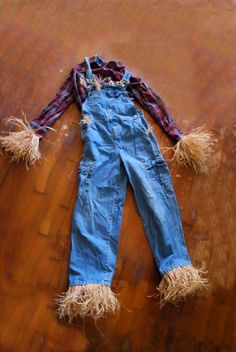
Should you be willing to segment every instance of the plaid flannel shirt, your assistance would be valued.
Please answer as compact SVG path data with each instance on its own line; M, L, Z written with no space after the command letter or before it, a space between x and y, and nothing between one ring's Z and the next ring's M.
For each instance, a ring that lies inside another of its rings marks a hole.
M81 112L82 105L88 94L86 86L81 83L81 79L85 78L87 67L84 61L75 65L74 65L53 99L48 104L30 123L30 125L41 140L48 130L48 129L63 113L70 105L74 101ZM133 98L150 114L172 140L176 142L183 137L183 133L177 126L173 118L162 100L141 78L135 77L132 75L129 82L126 87L129 96ZM96 55L93 55L89 60L93 75L94 75L103 79L111 78L114 82L122 80L122 78L126 69L125 65L119 61L105 61Z

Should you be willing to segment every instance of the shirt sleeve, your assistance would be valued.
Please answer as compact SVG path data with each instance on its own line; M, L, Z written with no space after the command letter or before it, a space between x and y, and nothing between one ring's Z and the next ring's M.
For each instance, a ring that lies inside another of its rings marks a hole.
M150 87L144 82L139 78L132 77L130 83L130 90L132 95L141 105L157 122L170 138L176 142L180 140L184 135L182 131L178 128L170 112L161 97L155 93L151 87Z
M29 123L31 127L34 131L37 136L41 139L51 127L53 124L63 113L70 105L74 100L73 77L74 71L73 67L70 72L56 94L53 98L41 112L38 116L37 116Z

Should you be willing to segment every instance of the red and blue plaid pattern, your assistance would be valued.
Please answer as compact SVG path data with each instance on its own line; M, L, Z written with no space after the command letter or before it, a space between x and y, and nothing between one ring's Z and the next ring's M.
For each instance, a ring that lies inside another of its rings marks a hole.
M85 78L87 67L84 61L79 64L74 65L66 79L55 96L36 118L35 118L29 123L36 133L41 139L45 135L49 128L62 114L69 106L74 101L81 112L83 102L87 96L87 89L81 82L80 78ZM127 85L126 88L129 93L129 96L134 98L157 122L167 134L171 138L176 141L180 140L183 136L183 132L178 128L166 106L162 99L149 87L139 78L131 76L130 81ZM93 75L101 79L105 79L109 77L114 81L120 81L124 75L125 67L120 61L115 61L103 62L96 60L96 56L91 56L89 60Z

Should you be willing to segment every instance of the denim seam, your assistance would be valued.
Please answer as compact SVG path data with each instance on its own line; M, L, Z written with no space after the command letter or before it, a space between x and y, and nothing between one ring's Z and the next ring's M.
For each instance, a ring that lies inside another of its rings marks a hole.
M181 236L183 235L180 230L178 226L178 225L175 212L175 205L173 204L173 200L174 202L176 197L175 192L172 183L171 175L169 174L168 180L164 181L163 181L160 170L158 164L159 163L154 163L154 165L157 170L158 177L160 185L163 190L163 194L170 208L170 212L173 214L173 218L176 232ZM171 186L167 192L165 191L165 187L169 187L167 185L167 181L170 186ZM168 194L169 191L172 194ZM169 198L171 197L172 199Z
M81 280L69 280L68 286L69 284L69 286L80 285L97 284L105 284L111 286L112 282L109 280L85 280L87 281Z
M153 253L154 259L155 257L156 262L160 262L159 261L155 254L153 249L154 249L155 245L154 247L154 242L152 237L150 236L149 235L149 231L146 231L144 224L145 223L145 219L142 213L142 211L140 211L140 207L138 205L137 207L139 211L140 217L142 221L143 226L145 233L145 234L147 238L150 243L151 249ZM136 204L139 204L137 198L135 194L135 193L134 191L134 195L136 199Z
M168 202L170 204L170 208L173 215L175 227L178 234L179 234L180 238L179 240L182 242L181 239L181 237L183 237L185 242L184 234L179 227L180 225L182 228L182 221L180 216L176 216L176 204L177 202L175 192L173 189L172 199ZM175 202L175 204L172 203Z
M105 273L105 277L109 276L108 275L108 265L109 259L110 243L111 231L113 220L114 214L116 203L116 199L114 196L113 200L113 204L111 213L110 218L108 229L106 236L107 242L107 259L105 267L106 269Z

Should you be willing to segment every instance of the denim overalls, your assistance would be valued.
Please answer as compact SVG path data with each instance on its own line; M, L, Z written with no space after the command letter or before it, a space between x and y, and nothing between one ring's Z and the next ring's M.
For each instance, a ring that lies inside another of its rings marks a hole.
M138 210L158 269L161 275L179 266L192 264L187 251L182 228L180 214L168 167L161 154L159 146L151 127L145 119L143 111L136 109L133 99L129 97L126 87L132 74L126 70L122 80L123 84L102 83L99 90L93 85L88 86L88 95L82 106L81 137L84 142L83 156L78 169L78 193L74 208L72 221L71 248L69 268L69 286L85 284L102 284L111 286L116 263L119 236L122 218L122 213L128 181L132 187ZM84 58L87 65L86 82L92 82L92 72L88 58Z

